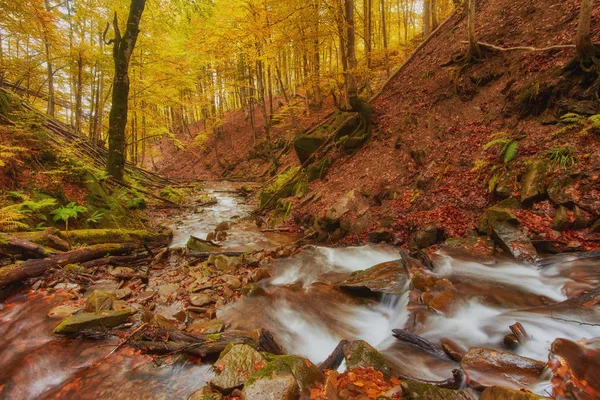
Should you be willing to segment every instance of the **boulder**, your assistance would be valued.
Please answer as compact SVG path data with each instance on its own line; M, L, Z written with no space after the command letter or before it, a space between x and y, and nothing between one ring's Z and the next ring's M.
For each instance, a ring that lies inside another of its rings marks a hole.
M200 307L204 306L213 302L211 297L209 295L201 293L195 293L190 295L189 300L190 298L190 302L193 306Z
M514 390L498 386L492 386L485 389L479 398L479 400L539 400L550 399L550 398L537 395L532 393L528 393L521 391Z
M394 376L392 367L378 351L368 343L362 340L356 340L347 343L344 347L345 361L347 371L359 367L371 367L376 370L382 372L386 378L390 378Z
M186 244L186 248L190 251L197 252L211 252L215 250L215 247L209 242L205 240L192 236L191 235Z
M528 236L520 229L518 225L510 222L504 222L493 225L491 238L508 254L518 261L523 261L532 262L536 260L537 256L536 250Z
M190 395L187 400L223 400L223 395L209 386L204 386Z
M310 157L313 153L321 147L326 140L327 139L323 137L313 136L299 135L294 139L293 143L294 149L299 160L300 164L304 164Z
M419 229L415 234L413 238L413 244L417 249L421 249L429 247L438 242L440 236L440 230L436 224L427 224Z
M399 295L403 293L406 284L409 277L407 268L403 259L387 262L376 265L366 270L353 272L348 278L341 282L339 286L344 289L363 291L367 291L371 294L388 294Z
M298 399L298 394L306 396L310 394L310 390L316 383L324 381L324 376L318 368L307 359L298 356L288 355L276 356L261 369L251 376L244 386L243 393L246 399L259 400L269 400ZM294 395L296 397L283 397ZM293 378L294 384L290 378Z
M461 362L461 366L466 374L469 378L484 386L492 386L500 383L510 385L515 389L531 384L536 383L546 367L546 363L507 352L482 348L471 348L464 356Z
M257 283L264 279L271 277L271 276L267 269L262 267L256 269L251 273L250 278L252 282Z
M254 297L259 296L266 295L266 291L256 283L246 285L241 292L244 296L249 297Z
M128 287L124 287L115 291L115 295L117 299L122 300L127 298L131 296L132 294L132 289Z
M530 163L525 174L521 180L521 202L525 203L533 201L541 197L546 194L545 178L547 167L547 162L544 160L535 160Z
M401 384L403 395L400 397L404 400L471 400L475 399L466 391L462 390L451 390L424 383L407 380L401 382Z
M328 223L334 223L339 221L346 213L358 211L364 209L368 207L367 203L361 197L360 192L353 190L346 193L336 201L332 207L326 212L325 219Z
M551 225L552 229L559 231L564 231L572 229L574 226L574 222L569 214L569 210L565 207L561 205L557 209Z
M549 365L555 374L552 381L556 394L562 398L565 396L584 399L590 398L588 394L595 394L595 399L600 391L600 338L586 340L572 341L567 339L559 338L553 342L550 350Z
M241 387L248 379L252 375L266 364L266 360L260 353L250 346L245 344L237 344L224 351L215 364L215 370L216 374L215 378L211 381L211 385L224 392L229 392L236 388Z
M492 234L492 230L493 226L499 223L506 222L510 222L517 223L518 221L516 217L512 214L508 208L496 205L487 209L481 216L478 222L477 229L480 233L490 236Z
M133 313L133 309L122 309L124 310L107 311L103 311L91 313L83 313L72 316L64 320L55 328L54 333L59 334L67 334L76 333L81 331L98 327L108 328L117 326L127 321Z
M110 273L112 276L118 279L130 279L134 277L136 273L134 269L127 267L115 267Z
M392 243L394 240L393 232L389 230L385 229L381 229L369 233L368 238L369 242L376 243L384 242L388 243Z
M96 312L104 310L112 310L113 301L117 299L114 294L101 290L94 290L90 295L87 300L85 306L85 311L90 312Z
M48 317L55 319L64 319L74 314L80 310L80 308L75 306L65 305L58 305L60 306L53 307L48 313Z

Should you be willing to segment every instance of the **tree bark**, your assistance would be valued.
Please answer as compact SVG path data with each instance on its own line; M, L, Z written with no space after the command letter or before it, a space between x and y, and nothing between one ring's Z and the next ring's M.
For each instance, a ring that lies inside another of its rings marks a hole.
M389 62L388 47L387 39L386 22L386 17L385 0L380 0L381 10L381 19L382 29L383 43L385 60L386 76L389 76L390 72Z
M476 6L476 0L468 0L468 34L469 48L467 52L467 56L466 61L468 62L472 60L473 58L477 58L481 56L480 48L479 47L477 41L475 26Z
M582 0L576 38L576 47L578 56L581 61L589 60L594 55L599 51L594 45L592 41L590 32L593 9L593 4L594 0Z
M43 24L44 28L44 46L46 58L47 69L48 91L47 114L54 118L55 112L55 103L54 80L54 74L52 61L51 56L51 47L48 29L45 24ZM44 1L46 12L50 12L51 8L50 7L49 0Z
M430 35L431 31L431 0L424 0L423 3L423 38L425 39Z
M364 32L364 42L367 68L371 68L371 56L372 48L371 44L372 40L372 0L363 0Z
M118 25L117 13L115 13L113 24L115 35L113 42L113 56L115 67L115 73L113 83L112 103L109 118L109 126L108 133L109 145L106 172L117 180L122 182L126 158L126 130L128 106L129 84L128 72L130 59L138 37L140 20L147 0L132 0L128 18L126 32L121 36Z

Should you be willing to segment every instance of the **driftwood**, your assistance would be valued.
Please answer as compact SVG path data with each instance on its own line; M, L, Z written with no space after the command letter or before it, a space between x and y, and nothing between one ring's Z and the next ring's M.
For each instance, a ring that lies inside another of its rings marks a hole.
M537 262L537 267L544 268L555 264L571 262L581 260L595 260L600 259L600 250L594 250L594 251L571 253L566 253L549 256L542 259Z
M446 354L442 349L423 338L417 335L408 332L401 329L393 329L392 331L395 338L403 342L410 344L419 348L424 351L433 355L440 358L449 358Z
M120 255L125 254L139 247L139 244L116 244L103 244L80 248L67 252L50 256L46 258L29 260L22 263L12 264L0 269L0 287L23 280L27 278L37 276L42 274L49 269L55 267L61 267L66 265L84 262L101 258L107 255Z
M326 360L319 365L319 369L322 371L327 370L336 370L340 365L344 359L345 355L344 351L345 347L349 342L348 340L341 340L333 351Z
M526 343L529 338L530 338L522 324L518 322L514 324L509 326L511 331L512 331L518 342L518 343L522 345Z
M191 356L204 357L222 352L229 344L247 344L253 346L259 350L278 355L284 354L280 346L274 339L271 333L263 329L251 331L230 331L218 334L205 334L197 335L169 329L164 329L152 334L146 333L144 339L136 343L136 346L143 351L156 354L161 354L184 353Z

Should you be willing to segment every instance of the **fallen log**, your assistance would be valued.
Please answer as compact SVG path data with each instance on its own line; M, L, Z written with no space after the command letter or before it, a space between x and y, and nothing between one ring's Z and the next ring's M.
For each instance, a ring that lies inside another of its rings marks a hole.
M152 232L144 230L103 229L87 229L85 230L74 230L67 232L60 232L61 237L66 238L73 244L80 244L91 245L109 243L130 243L134 242L143 243L153 246L167 246L172 237L172 230L165 230L157 232Z
M81 263L79 264L85 268L90 268L102 265L126 265L131 266L131 264L140 261L149 259L147 253L139 253L134 255L114 256L105 257Z
M58 251L52 248L40 245L27 240L11 237L10 237L0 242L0 254L5 254L9 256L20 255L30 258L43 258L57 253Z
M18 232L7 234L0 234L0 243L3 238L6 242L12 239L25 241L33 243L37 245L61 251L68 251L70 248L70 244L60 237L61 234L59 230L55 228L49 228L44 231L26 232Z
M517 340L520 345L524 345L530 337L523 326L520 322L516 322L515 324L509 326L510 329L513 333Z
M113 243L111 244L103 244L80 248L67 252L55 255L42 259L34 259L0 268L0 287L2 287L25 279L43 274L47 270L54 267L61 267L70 264L80 263L101 258L110 255L123 255L139 247L139 244L119 244Z
M395 338L401 341L417 347L424 351L433 355L437 357L446 359L448 357L442 349L423 338L419 336L401 329L393 329L392 331Z

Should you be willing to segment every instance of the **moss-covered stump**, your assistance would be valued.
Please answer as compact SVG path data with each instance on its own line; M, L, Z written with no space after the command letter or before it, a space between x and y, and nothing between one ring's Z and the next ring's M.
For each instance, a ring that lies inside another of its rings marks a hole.
M381 263L362 271L357 271L351 274L348 278L341 282L339 286L344 289L362 292L369 294L389 294L398 295L402 294L405 286L409 278L408 272L403 259Z
M497 386L493 386L484 390L479 400L541 400L550 399L550 398L537 395L532 393L528 393Z
M467 391L461 390L453 390L442 388L424 383L406 380L402 382L401 385L403 393L402 399L405 400L473 400L473 398Z
M91 313L85 313L77 314L68 318L63 321L55 328L54 333L59 334L70 334L79 332L84 330L102 327L103 328L109 328L117 326L126 322L133 313L133 310L129 309L121 309L123 310L109 311L103 311Z
M543 196L547 193L545 182L545 177L548 166L546 160L535 160L530 163L526 172L521 181L521 202L525 203L533 201Z
M299 160L300 164L304 164L325 142L327 138L315 136L300 135L294 139L293 143L294 149Z
M241 387L250 377L254 373L266 364L266 359L256 350L250 346L245 344L237 344L224 351L215 364L216 376L211 382L211 385L225 393L229 392L238 387Z
M318 368L308 360L299 356L287 355L273 357L265 366L250 377L244 386L243 393L246 399L264 400L282 400L297 399L299 395L308 395L312 386L324 380L324 376Z

